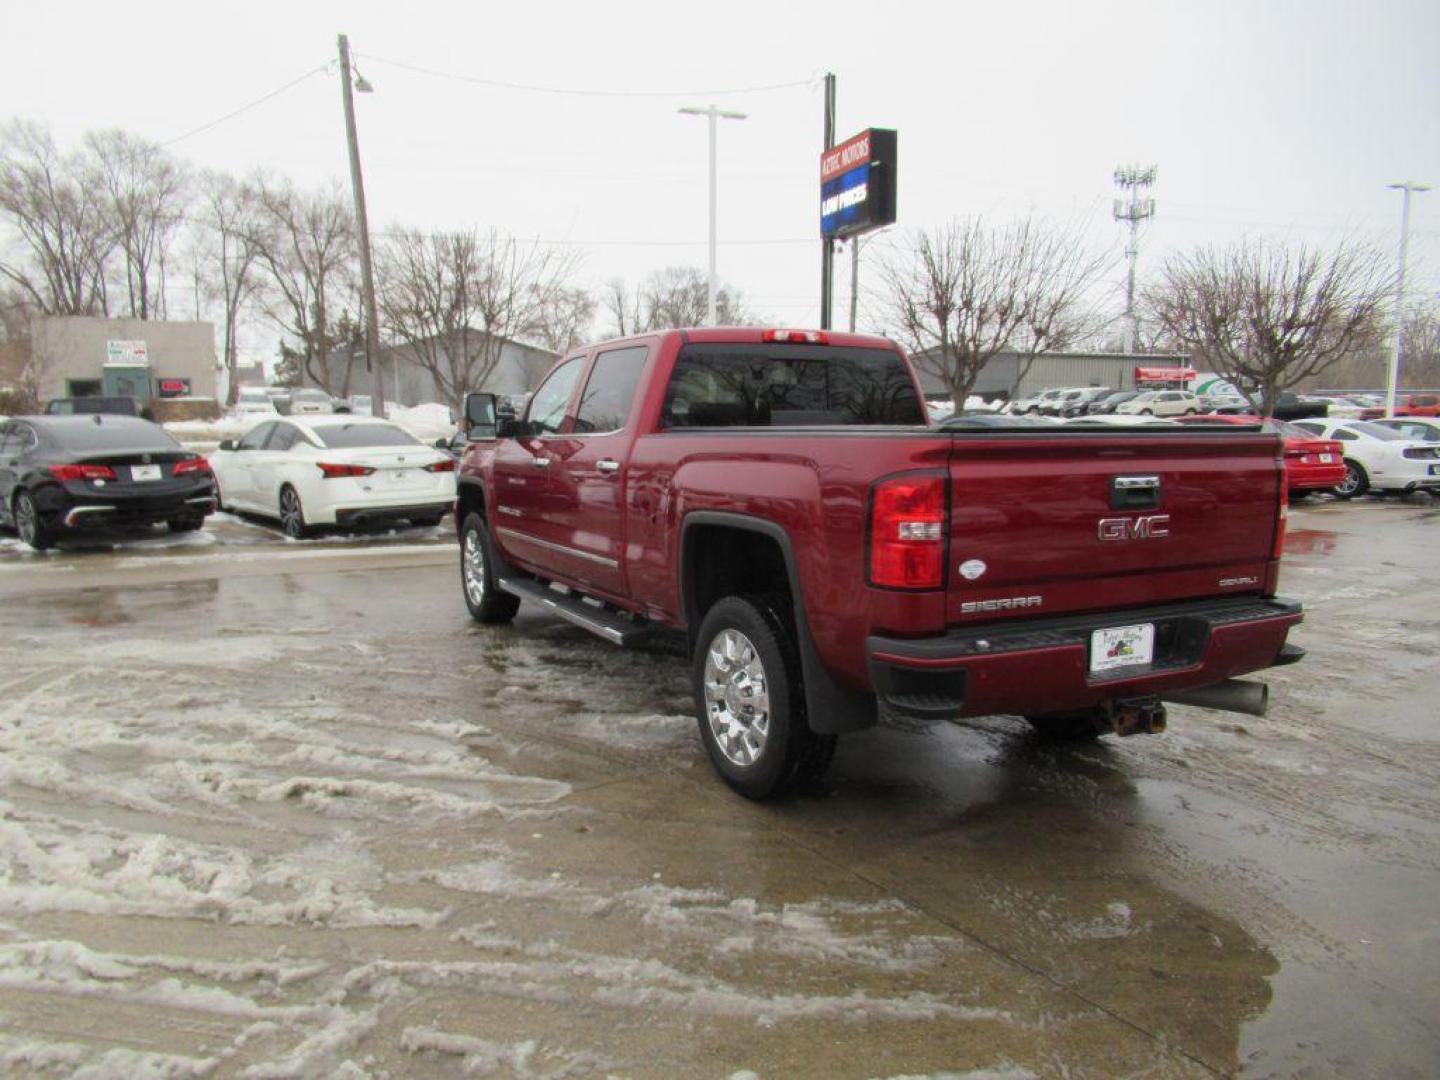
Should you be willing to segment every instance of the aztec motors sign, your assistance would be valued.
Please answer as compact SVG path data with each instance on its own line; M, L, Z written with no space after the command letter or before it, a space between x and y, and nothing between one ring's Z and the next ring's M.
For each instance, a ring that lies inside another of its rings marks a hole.
M821 196L821 234L823 238L843 238L857 235L893 223L896 219L896 158L897 132L889 129L869 129L822 153L820 162Z

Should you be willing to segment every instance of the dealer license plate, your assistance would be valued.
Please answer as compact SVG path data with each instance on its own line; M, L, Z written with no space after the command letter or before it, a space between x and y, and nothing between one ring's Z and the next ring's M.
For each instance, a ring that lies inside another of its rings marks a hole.
M1096 630L1091 635L1090 668L1092 673L1104 672L1124 667L1150 664L1153 658L1154 636L1154 624L1148 623Z
M162 479L162 469L160 465L153 464L149 465L132 465L130 469L132 481L153 481Z
M1334 455L1329 453L1323 453L1319 455L1321 463L1333 463L1334 459Z

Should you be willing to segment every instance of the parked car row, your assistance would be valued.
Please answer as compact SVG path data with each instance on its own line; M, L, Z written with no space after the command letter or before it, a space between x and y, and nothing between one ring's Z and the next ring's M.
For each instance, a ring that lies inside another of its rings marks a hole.
M352 395L347 398L335 398L320 389L246 386L239 389L233 413L238 416L252 416L344 414L370 415L373 410L371 395Z
M263 420L238 441L224 441L209 458L185 449L160 426L136 417L97 414L15 417L0 423L0 525L9 525L32 549L45 550L67 535L111 527L142 527L164 522L174 532L194 531L217 509L235 510L275 520L288 537L303 538L319 527L350 527L368 523L406 521L419 526L437 526L455 500L455 461L449 452L426 445L396 424L370 416L331 414Z

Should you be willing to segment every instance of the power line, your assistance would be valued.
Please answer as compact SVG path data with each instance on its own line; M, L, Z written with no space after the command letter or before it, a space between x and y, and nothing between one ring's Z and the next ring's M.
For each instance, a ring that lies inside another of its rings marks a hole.
M215 127L248 111L268 101L325 70L329 66L328 62L312 69L258 98L218 118L162 143L163 146L169 146Z
M367 54L355 53L368 61L430 76L506 90L557 95L592 97L638 98L672 98L694 96L719 96L767 92L814 85L816 78L749 87L668 91L622 90L601 90L555 87L517 83L439 70Z

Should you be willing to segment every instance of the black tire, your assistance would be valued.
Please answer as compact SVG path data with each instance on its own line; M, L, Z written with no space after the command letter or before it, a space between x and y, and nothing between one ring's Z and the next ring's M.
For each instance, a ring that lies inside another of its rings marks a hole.
M55 527L47 522L38 510L30 493L22 489L15 495L12 508L12 518L18 538L37 551L47 550L53 547L57 539Z
M300 497L293 487L287 484L281 488L279 498L281 528L287 537L296 540L304 539L311 534L311 529L306 523Z
M1140 411L1140 415L1147 416L1154 416L1153 410L1149 409L1144 409Z
M215 500L215 510L218 512L226 512L227 509L224 503L222 492L218 477L213 480L213 493Z
M1059 713L1024 717L1040 737L1047 740L1077 742L1095 740L1105 733L1102 727L1097 724L1093 713L1085 711L1070 713Z
M443 519L444 513L439 514L429 515L415 517L410 519L413 526L422 527L435 527L439 525Z
M1184 415L1188 416L1192 416L1197 415L1197 410L1192 408L1185 410Z
M787 793L800 781L817 779L828 767L836 749L837 736L812 733L807 720L800 664L785 597L768 595L728 596L712 606L701 623L692 664L692 680L701 739L716 770L738 794L759 801ZM748 700L764 693L763 730L757 727L758 716ZM734 730L725 735L716 730L731 727L734 718Z
M174 533L183 533L196 531L202 528L204 521L203 517L172 518L166 522L170 531Z
M499 590L494 574L495 560L486 522L481 514L471 511L464 519L460 540L461 552L460 569L463 595L471 617L478 622L486 624L502 624L512 621L519 607L520 597Z
M1365 494L1370 489L1370 482L1368 474L1362 465L1351 459L1343 459L1347 470L1346 480L1331 490L1339 498L1348 500Z

